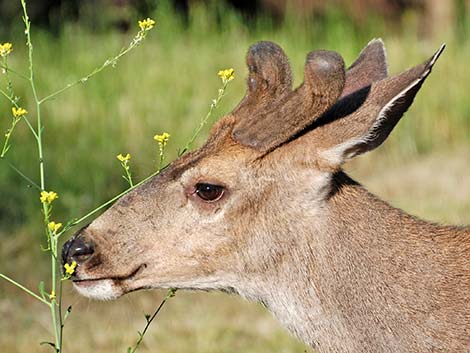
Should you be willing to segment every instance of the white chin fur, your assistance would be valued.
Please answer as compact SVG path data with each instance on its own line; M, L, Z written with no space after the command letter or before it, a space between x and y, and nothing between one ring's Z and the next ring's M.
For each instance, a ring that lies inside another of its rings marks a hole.
M123 294L121 290L117 287L115 285L112 280L106 280L93 281L83 282L74 282L74 286L79 294L92 299L101 300L112 300L117 298Z

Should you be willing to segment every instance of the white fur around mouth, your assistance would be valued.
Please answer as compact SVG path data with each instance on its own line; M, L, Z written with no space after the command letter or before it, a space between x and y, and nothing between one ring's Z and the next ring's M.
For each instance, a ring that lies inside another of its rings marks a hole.
M73 282L74 286L78 293L86 297L99 300L112 300L117 298L123 294L121 288L117 287L112 279L103 279L99 280L91 280L75 281Z
M122 296L125 292L122 287L123 282L130 280L137 276L141 271L147 267L146 264L142 264L128 275L120 277L104 278L88 278L82 279L76 278L73 282L74 286L78 293L86 297L99 300L112 300Z

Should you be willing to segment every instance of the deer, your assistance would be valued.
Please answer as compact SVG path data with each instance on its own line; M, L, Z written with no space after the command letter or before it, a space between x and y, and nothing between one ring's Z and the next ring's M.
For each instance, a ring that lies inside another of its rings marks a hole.
M398 74L389 76L385 48L382 39L374 39L364 48L354 63L346 69L343 58L335 51L317 50L307 54L303 83L293 90L290 63L282 47L264 40L249 47L246 58L248 73L246 94L234 110L215 123L204 146L179 157L160 173L127 194L64 244L62 254L63 263L77 262L77 268L72 278L75 289L84 296L107 301L137 290L171 288L193 290L216 290L235 294L262 304L295 336L319 352L364 353L468 352L470 348L470 226L442 225L422 220L392 206L373 195L343 171L344 162L380 146L410 106L443 50L444 44L429 60Z

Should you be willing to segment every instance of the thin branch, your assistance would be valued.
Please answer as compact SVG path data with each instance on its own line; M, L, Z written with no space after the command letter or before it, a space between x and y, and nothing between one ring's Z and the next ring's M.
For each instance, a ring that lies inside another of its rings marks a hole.
M217 98L213 99L208 112L205 117L201 120L199 126L197 127L189 141L186 144L183 149L179 151L178 156L180 156L187 152L192 146L192 145L210 118L215 108L217 108L220 101L223 97L225 93L229 81L224 81L223 83L223 87L219 90Z
M29 183L39 190L41 190L40 186L28 177L12 164L9 162L7 162L10 167L23 178Z
M19 108L19 106L16 101L5 92L4 91L0 89L0 94L1 94L7 98L10 102L11 104L17 108ZM35 130L32 126L28 119L27 119L26 115L23 115L22 117L25 121L32 133L37 140L38 136Z
M0 68L10 72L23 79L28 80L30 78L18 72L17 71L10 68L1 64L0 63Z
M2 278L21 289L25 292L32 296L43 303L49 306L50 308L51 304L51 303L41 297L27 288L15 281L9 277L1 273L0 274L0 278Z
M75 81L68 84L64 87L54 92L39 100L39 105L53 98L75 86L79 84L87 82L91 78L106 68L110 66L114 67L121 58L133 49L140 44L147 34L148 30L141 29L127 47L121 49L119 53L111 59L107 59L102 65L96 68L89 74Z
M69 225L67 229L68 229L80 223L94 214L106 207L114 202L118 199L130 192L150 179L161 172L161 170L162 170L166 168L166 166L161 169L158 170L147 177L138 183L122 192L99 206L80 218L72 221ZM65 228L63 232L66 230Z
M169 289L165 297L155 311L151 316L146 316L146 320L147 322L141 334L139 331L139 337L136 343L133 348L129 347L128 352L129 353L135 353L138 348L140 345L146 333L152 322L156 317L159 313L165 304L170 298L174 297L176 290L176 289L171 288L173 289Z

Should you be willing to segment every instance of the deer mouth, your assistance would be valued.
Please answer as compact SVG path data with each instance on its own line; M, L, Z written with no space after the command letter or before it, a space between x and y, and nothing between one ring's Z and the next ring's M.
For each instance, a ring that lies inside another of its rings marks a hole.
M137 278L142 271L148 266L144 263L135 268L135 269L127 274L118 276L87 277L81 278L77 276L72 277L72 281L76 290L83 295L90 298L102 300L107 300L114 299L134 289L129 288L129 283Z

